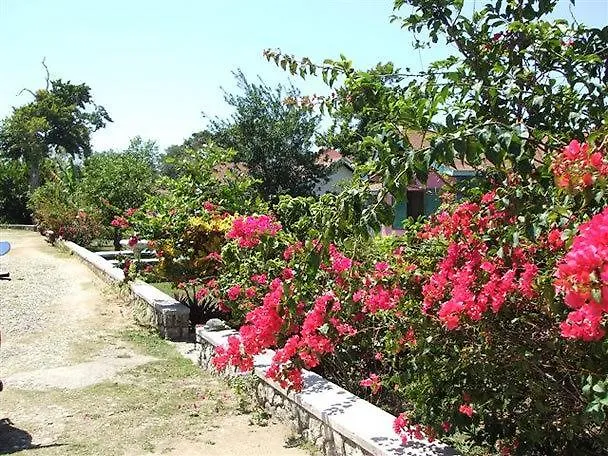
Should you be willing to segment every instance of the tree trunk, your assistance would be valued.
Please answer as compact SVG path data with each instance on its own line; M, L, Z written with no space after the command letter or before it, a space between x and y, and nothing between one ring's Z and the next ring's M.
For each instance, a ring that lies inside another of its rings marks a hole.
M120 239L121 241L121 232L119 228L115 228L114 231L114 237L113 241L114 245L114 249L117 251L121 250Z
M29 182L30 190L32 191L36 189L40 186L40 163L39 162L35 163L30 163L28 167L29 178Z

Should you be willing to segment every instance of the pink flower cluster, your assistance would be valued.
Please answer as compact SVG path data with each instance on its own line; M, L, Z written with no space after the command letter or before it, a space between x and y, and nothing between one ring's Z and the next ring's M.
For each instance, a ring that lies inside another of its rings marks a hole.
M344 272L349 270L353 265L353 261L349 258L344 255L332 244L330 244L329 249L330 258L331 262L331 268L335 273L340 274Z
M125 217L119 216L115 216L113 220L112 220L110 224L113 228L114 227L122 229L128 229L130 225L128 221Z
M300 241L298 241L293 244L289 245L284 251L283 256L284 260L289 261L293 258L294 254L299 252L302 251L303 247L303 243Z
M273 220L269 215L262 215L260 216L254 216L240 217L235 219L230 230L226 235L227 239L234 239L238 240L239 246L243 248L252 248L256 246L260 243L260 238L265 235L270 236L274 236L281 229L281 225Z
M393 423L393 429L400 437L404 445L411 439L422 440L426 438L429 442L433 442L436 438L436 432L432 427L428 426L423 427L422 425L413 423L407 413L400 413Z
M357 299L362 299L363 303L363 310L372 314L382 311L389 310L395 308L398 303L405 294L405 292L397 286L389 288L381 284L377 284L366 291L364 290L357 291Z
M585 143L581 144L578 140L572 140L562 151L553 162L552 166L552 170L556 178L557 185L564 188L579 190L593 186L598 179L608 177L608 162L603 151L590 148L589 144Z
M360 386L365 387L367 387L371 389L372 394L375 394L379 392L382 386L381 381L381 379L377 374L371 373L369 377L360 381Z
M508 299L520 297L531 299L535 297L534 282L538 273L538 267L528 260L529 254L534 251L534 247L522 248L502 245L502 256L496 255L482 235L490 228L496 228L512 220L505 212L498 210L493 202L496 196L493 191L481 197L484 208L474 203L463 203L453 213L441 215L427 227L423 237L429 238L441 236L450 241L445 257L439 263L434 273L423 286L423 311L428 314L436 308L437 316L450 331L459 327L464 316L473 321L479 321L487 311L499 312Z
M602 212L580 226L578 235L574 238L571 248L559 264L556 273L556 279L555 283L556 291L563 293L566 305L572 309L567 318L560 326L562 336L587 341L594 341L601 340L605 335L604 320L608 312L608 207Z
M459 407L459 413L460 413L470 418L472 418L472 417L475 412L473 408L470 404L464 403L466 404L461 404Z

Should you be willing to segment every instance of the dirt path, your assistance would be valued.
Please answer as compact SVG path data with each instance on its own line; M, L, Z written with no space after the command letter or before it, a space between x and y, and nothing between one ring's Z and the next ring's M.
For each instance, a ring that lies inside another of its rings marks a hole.
M6 383L0 398L0 454L19 453L37 455L147 455L151 454L228 456L305 455L310 453L301 448L286 448L284 444L290 435L287 428L273 422L263 427L249 423L264 421L244 402L226 382L201 371L177 352L175 348L144 329L133 326L130 310L113 291L77 260L52 248L37 233L2 230L0 239L12 242L13 250L0 261L0 269L10 269L12 281L0 281L0 328L2 332L2 346L0 350L0 376Z

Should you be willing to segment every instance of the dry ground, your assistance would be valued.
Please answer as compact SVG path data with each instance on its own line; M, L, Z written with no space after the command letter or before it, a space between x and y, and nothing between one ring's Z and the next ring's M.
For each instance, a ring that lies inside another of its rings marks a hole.
M243 401L225 381L201 371L177 352L174 346L161 340L148 330L134 325L131 310L119 296L76 259L51 247L36 233L2 230L0 239L12 242L13 250L0 260L0 269L10 269L12 281L0 281L0 328L2 332L2 346L0 350L0 376L6 383L0 398L0 454L19 453L37 455L140 455L159 454L176 455L240 456L309 455L303 448L286 448L291 433L280 424L270 423L264 427L252 424L257 415L244 413Z

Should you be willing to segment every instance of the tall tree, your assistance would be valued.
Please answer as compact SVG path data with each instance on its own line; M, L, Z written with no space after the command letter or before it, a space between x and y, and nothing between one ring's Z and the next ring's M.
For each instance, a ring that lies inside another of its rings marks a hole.
M214 140L221 146L236 149L236 160L246 163L251 176L261 181L259 189L266 199L274 199L281 194L289 194L295 196L310 194L318 181L324 177L325 169L317 164L318 152L313 150L313 137L321 119L308 108L297 103L300 93L296 88L279 86L273 89L262 81L258 84L249 82L240 70L234 73L240 93L225 94L225 101L236 110L229 119L211 121L209 129L214 136Z
M78 191L86 202L93 206L100 207L104 223L107 227L114 217L123 214L127 209L139 207L145 200L148 193L152 190L156 176L154 164L154 158L157 153L157 145L152 141L143 140L139 137L132 139L128 148L123 151L110 151L93 154L86 160L82 171L83 175L78 187ZM118 230L114 240L116 249L120 248Z
M33 101L16 108L0 125L0 149L6 157L22 160L28 167L30 189L34 189L40 185L40 167L43 160L48 157L63 155L82 158L87 157L91 152L90 136L92 132L104 127L111 119L105 109L93 102L90 87L85 84L73 84L69 81L65 82L60 79L50 81L48 69L46 87L35 92L26 89L22 90L33 95Z

